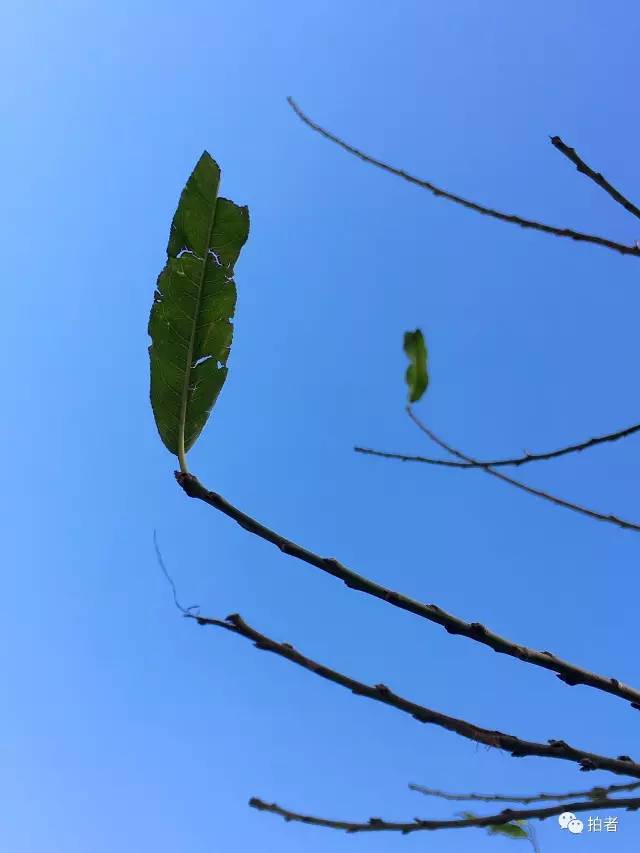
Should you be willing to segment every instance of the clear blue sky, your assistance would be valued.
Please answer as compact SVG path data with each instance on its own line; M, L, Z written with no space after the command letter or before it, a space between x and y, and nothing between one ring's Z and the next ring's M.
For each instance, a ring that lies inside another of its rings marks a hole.
M289 93L317 120L380 157L488 205L630 242L640 237L640 225L573 168L548 142L557 133L626 192L638 198L637 52L640 18L637 3L379 2L114 2L10 3L4 8L0 57L2 102L4 493L2 663L5 697L0 710L0 847L8 853L202 853L226 849L280 853L327 851L508 851L516 844L484 833L365 837L294 825L246 807L252 794L312 813L345 818L447 816L456 809L407 790L409 781L450 790L531 792L607 784L616 778L537 758L511 759L352 695L234 637L181 620L156 562L151 539L154 527L183 601L219 617L237 611L258 628L362 680L378 682L445 712L531 739L559 738L606 754L638 753L638 715L620 700L576 687L357 593L278 552L202 504L187 500L172 478L175 463L158 439L148 400L147 317L179 191L204 147L222 164L224 194L251 208L252 233L237 268L239 298L229 380L189 463L203 481L283 533L390 586L529 644L638 685L638 534L599 524L523 495L481 473L430 469L355 456L356 443L420 453L432 450L404 415L402 332L420 325L431 345L432 387L418 411L437 430L470 453L486 455L545 450L638 421L633 395L640 360L638 260L483 219L356 161L305 128L285 104ZM519 472L529 482L601 509L638 519L638 437ZM617 836L584 836L574 843L550 820L538 829L543 853L578 845L621 853L637 849L640 821L623 812Z

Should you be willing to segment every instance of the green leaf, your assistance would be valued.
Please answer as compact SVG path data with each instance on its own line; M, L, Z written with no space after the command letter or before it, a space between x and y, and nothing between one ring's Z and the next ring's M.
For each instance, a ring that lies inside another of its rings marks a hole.
M523 828L524 822L520 821L515 821L515 822L496 825L492 825L487 829L491 835L500 834L517 839L528 839L529 837L527 831Z
M501 824L494 824L487 827L488 833L492 835L502 835L516 839L529 839L529 835L525 828L527 822L520 820L516 820L509 823ZM474 819L480 816L472 812L466 811L457 813L466 819Z
M411 362L406 372L406 381L409 391L409 402L414 403L419 400L427 389L429 382L427 367L427 349L422 332L418 329L413 332L406 332L404 336L404 351Z
M148 327L150 338L150 396L158 432L167 449L178 456L181 468L186 471L186 454L203 429L227 376L227 361L232 340L236 293L232 270L249 233L249 210L219 196L220 168L206 151L199 159L182 192L171 226L167 250L167 263L159 275Z

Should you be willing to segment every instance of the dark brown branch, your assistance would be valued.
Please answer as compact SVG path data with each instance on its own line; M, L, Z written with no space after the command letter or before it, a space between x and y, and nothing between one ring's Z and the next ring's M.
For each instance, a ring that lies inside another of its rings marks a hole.
M578 171L588 177L607 193L619 204L636 217L640 219L640 209L625 197L606 180L601 173L596 172L589 167L579 156L574 149L566 145L559 136L552 136L551 141L555 148L575 164Z
M523 804L531 804L536 802L563 801L586 797L593 801L606 799L612 793L627 792L637 790L640 786L640 781L624 784L612 785L604 787L597 786L588 790L569 792L558 794L542 793L534 795L487 795L474 793L460 794L455 794L414 784L408 784L410 789L426 796L432 796L450 801L463 802L469 801L488 802L515 802Z
M416 425L435 443L443 449L465 462L470 463L487 473L529 494L547 500L555 505L563 507L596 520L607 522L628 530L640 531L640 524L622 519L614 515L601 513L558 497L552 494L536 489L487 466L482 464L453 447L440 438L422 422L418 418L409 406L407 410L409 415Z
M633 245L629 246L604 238L564 228L559 228L489 208L446 191L425 180L421 179L381 161L352 146L320 126L308 117L290 96L288 102L294 111L305 124L326 138L362 160L383 170L431 192L438 197L442 197L473 211L496 219L557 236L570 238L576 241L599 245L627 255L640 256L640 247Z
M561 814L565 811L579 813L587 811L624 809L630 811L634 811L640 808L640 798L622 798L573 803L529 810L521 809L517 810L507 809L495 815L447 820L427 820L418 818L406 823L386 821L376 817L362 823L321 818L302 814L285 809L274 803L268 804L255 797L248 802L251 807L280 816L287 822L297 822L354 833L380 831L393 831L407 834L422 830L483 828L510 823L516 821L541 820Z
M611 758L572 747L562 740L550 740L546 743L527 741L515 736L481 727L467 721L455 718L413 702L394 693L383 683L372 686L356 680L302 655L288 643L280 643L252 628L237 614L233 614L223 621L198 615L184 614L188 618L193 618L201 625L209 625L219 627L252 641L258 649L271 652L323 678L348 689L353 693L387 705L411 716L419 722L433 724L474 742L506 751L513 757L536 756L565 760L577 763L582 771L601 769L618 774L640 778L640 765L627 756Z
M580 452L606 442L612 442L632 435L640 430L640 424L636 424L622 430L609 434L593 438L578 444L569 445L558 450L535 454L529 453L517 457L469 462L437 459L418 455L410 455L393 452L388 452L357 446L353 449L358 453L403 461L419 462L439 466L468 469L477 468L513 466L517 467L532 462L549 460L573 453Z
M364 593L440 625L449 633L466 637L491 648L495 651L557 673L558 678L570 686L582 684L628 700L634 708L640 709L640 691L622 683L617 679L596 674L561 659L548 651L537 651L511 641L493 632L479 622L467 622L445 611L434 604L425 604L402 594L384 587L346 567L333 558L325 558L285 538L235 507L219 494L206 489L194 475L175 472L176 480L188 496L201 500L236 521L244 530L273 544L282 552L325 572L342 581L347 587Z

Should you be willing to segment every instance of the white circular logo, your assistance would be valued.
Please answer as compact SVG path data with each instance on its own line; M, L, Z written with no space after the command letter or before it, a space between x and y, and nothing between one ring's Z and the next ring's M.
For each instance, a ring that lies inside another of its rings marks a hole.
M558 818L558 823L562 829L566 829L571 821L576 819L575 815L569 812L565 812L560 814Z
M580 819L574 818L568 823L567 828L570 832L574 834L578 834L582 832L584 827L583 823Z

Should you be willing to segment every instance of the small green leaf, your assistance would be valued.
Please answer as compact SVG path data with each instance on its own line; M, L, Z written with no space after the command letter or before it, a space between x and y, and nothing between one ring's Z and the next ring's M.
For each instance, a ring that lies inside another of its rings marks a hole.
M491 835L498 834L504 835L516 839L528 839L529 837L527 832L523 827L523 822L519 821L515 821L515 822L502 824L492 825L487 829Z
M516 820L509 823L488 825L487 829L489 834L494 835L498 834L517 839L529 839L529 835L525 828L527 822L520 820ZM467 811L457 813L466 819L475 819L479 817L477 814Z
M182 192L171 226L167 250L167 263L159 276L148 328L152 342L149 348L150 362L151 402L159 434L167 449L178 456L182 470L186 470L186 453L196 440L204 426L226 379L226 365L232 340L236 293L232 270L249 233L249 210L219 196L220 168L205 150L197 163Z
M404 351L411 362L406 372L406 381L409 392L409 402L414 403L419 400L427 389L429 381L427 366L427 349L422 332L418 329L413 332L406 332L404 336Z

